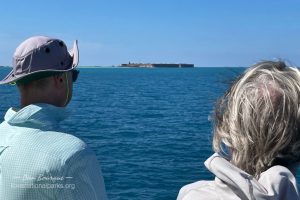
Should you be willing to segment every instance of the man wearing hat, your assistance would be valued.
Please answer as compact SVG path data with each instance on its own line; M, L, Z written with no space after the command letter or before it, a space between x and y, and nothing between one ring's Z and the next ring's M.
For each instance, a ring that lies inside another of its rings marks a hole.
M20 92L21 108L10 108L5 115L4 120L0 125L0 199L6 200L61 199L86 199L90 200L107 198L101 170L95 155L83 141L74 136L59 131L59 124L66 116L65 108L72 97L72 84L76 81L79 71L75 70L79 60L77 41L75 41L73 49L69 52L64 42L58 39L41 36L35 36L26 40L17 48L13 57L13 70L2 80L0 84L16 84Z

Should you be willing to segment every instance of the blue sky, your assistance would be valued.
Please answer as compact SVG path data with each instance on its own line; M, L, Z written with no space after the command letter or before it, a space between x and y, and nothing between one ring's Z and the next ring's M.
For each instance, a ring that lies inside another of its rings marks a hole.
M247 66L264 59L283 59L300 66L300 0L254 0L250 1L236 0L151 0L87 0L83 1L53 0L7 0L0 2L0 65L11 65L11 57L18 44L27 38L34 35L45 35L62 39L71 47L73 40L78 39L80 51L80 66L108 66L131 62L153 62L172 63L176 62L193 63L197 66Z

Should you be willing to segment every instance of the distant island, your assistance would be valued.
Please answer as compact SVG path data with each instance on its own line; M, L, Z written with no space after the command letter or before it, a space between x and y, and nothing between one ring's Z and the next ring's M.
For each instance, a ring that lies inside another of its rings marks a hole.
M194 66L194 64L178 63L130 63L130 62L127 64L121 64L121 67L135 67L152 68L193 68Z

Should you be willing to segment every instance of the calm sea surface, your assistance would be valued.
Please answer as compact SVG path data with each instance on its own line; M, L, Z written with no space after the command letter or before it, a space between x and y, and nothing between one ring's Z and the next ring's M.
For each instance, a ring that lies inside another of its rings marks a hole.
M73 100L67 108L74 114L63 124L65 132L71 133L82 139L93 148L101 165L109 199L115 200L128 199L141 199L145 200L156 199L175 199L181 186L202 179L213 179L213 177L204 166L203 162L212 154L211 145L211 138L212 126L210 118L214 104L227 88L229 83L245 69L241 68L205 68L179 69L95 68L85 69L80 69L80 76L74 87ZM0 117L2 118L9 107L19 105L19 98L15 86L0 86ZM9 72L9 68L0 68L0 78Z

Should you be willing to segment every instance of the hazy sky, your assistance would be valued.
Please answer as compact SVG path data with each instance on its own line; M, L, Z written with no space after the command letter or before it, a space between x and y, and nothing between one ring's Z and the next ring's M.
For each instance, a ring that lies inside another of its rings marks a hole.
M295 64L300 65L300 0L254 0L250 1L238 0L105 0L64 1L60 0L2 0L0 4L0 65L11 65L11 57L18 44L27 38L34 35L45 35L62 39L71 47L73 40L78 39L80 51L80 66L102 66L117 65L130 62L154 62L171 63L176 62L193 63L197 66L247 66L260 60L281 58Z

